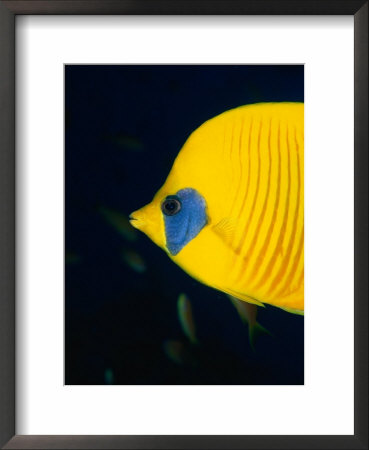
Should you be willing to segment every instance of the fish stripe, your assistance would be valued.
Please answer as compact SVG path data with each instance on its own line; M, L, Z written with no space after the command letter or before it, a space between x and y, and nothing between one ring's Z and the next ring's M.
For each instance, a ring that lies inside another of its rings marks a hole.
M234 135L235 137L234 128L234 123L232 123L232 127L229 142L229 152L228 150L229 156L229 163L231 170L231 180L235 179L234 178L234 166L232 163L232 156L234 147Z
M294 257L293 260L290 271L286 279L281 288L275 295L276 298L281 297L284 295L288 295L289 294L291 290L292 282L293 278L296 277L296 270L302 256L302 252L304 241L304 233L302 229L302 232L300 236L299 245L297 252Z
M301 218L302 223L301 224L302 234L304 237L304 188L303 190L304 184L304 178L303 143L304 142L300 143L297 131L295 128L295 144L298 151L301 156L302 160L302 164L300 166L301 177L302 183L302 187L300 195L300 203L302 211ZM298 282L296 281L300 278L299 274L304 271L304 238L302 238L302 244L301 257L299 263L296 268L295 273L295 277L290 281L293 286Z
M261 166L260 147L260 141L261 137L262 123L260 125L258 135L257 150L258 158L257 156L258 164L258 171L257 176L256 187L252 204L246 225L244 228L244 232L238 245L236 249L236 253L240 254L243 245L246 239L249 230L250 224L253 218L255 210L255 207L258 197L260 185Z
M294 280L295 280L301 276L299 271L297 269L299 265L303 268L304 264L303 258L304 240L304 225L302 224L301 232L298 247L291 266L290 271L284 283L279 292L277 292L276 297L288 295L291 288L294 284ZM295 129L295 143L297 151L298 161L298 170L297 175L300 183L300 177L303 178L303 172L300 176L300 173L302 170L300 163L300 150ZM303 192L299 192L297 196L297 200L299 203L299 209L303 203Z
M227 124L226 124L223 135L223 139L222 152L222 158L225 162L226 145L227 139Z
M276 195L273 208L273 213L267 233L264 242L250 276L251 279L255 279L259 271L260 266L269 248L270 243L272 236L276 223L276 219L280 201L281 179L281 152L279 144L280 138L280 123L278 123L277 140L278 143L277 148L278 153L277 186ZM271 143L269 143L270 147L271 149Z
M303 288L304 283L304 266L302 263L301 271L300 269L299 275L296 282L296 288L294 292L298 291L302 286ZM302 261L303 263L303 260Z
M270 194L271 174L272 168L271 145L271 122L268 129L268 158L269 162L268 166L267 185L263 205L262 210L257 221L257 226L256 224L254 235L250 245L244 258L244 264L248 264L252 257L254 252L257 241L262 237L262 233L260 233L261 228L265 215L267 208L268 199L270 198ZM245 275L241 273L238 280ZM254 269L258 267L254 264Z
M292 227L292 229L289 238L286 254L285 254L281 265L279 270L277 274L274 278L269 287L268 294L271 295L277 286L281 284L286 273L289 265L291 261L291 255L296 237L297 231L297 223L299 215L298 216L300 205L300 188L301 190L300 181L300 167L299 156L296 151L297 159L297 189L296 204ZM289 140L287 135L288 154L290 154L291 150Z
M253 122L251 119L249 131L248 150L248 173L247 184L244 193L243 199L241 203L241 206L237 214L237 220L239 220L241 215L244 210L245 206L247 203L248 196L250 191L251 167L251 138L253 130ZM241 189L240 192L241 194Z
M266 283L270 276L276 263L277 259L281 252L283 248L283 244L284 238L286 232L287 224L289 213L290 191L291 187L291 175L290 158L290 154L287 150L287 188L284 209L284 214L282 223L279 231L279 235L274 251L266 268L263 275L258 284L253 288L257 289ZM279 140L279 147L281 147L281 140ZM279 137L281 138L281 134Z
M244 158L242 158L243 141L244 133L244 125L245 121L241 121L241 128L239 133L238 150L238 158L236 161L236 166L240 168L240 172L239 174L237 186L234 193L232 205L230 211L230 216L232 216L238 197L241 193L240 190L241 184L243 177L243 162ZM248 175L249 177L249 172Z
M250 136L250 159L258 167L253 170L251 165L251 171L256 174L256 179L249 189L251 191L250 200L251 206L248 207L246 202L245 208L241 208L240 214L238 218L240 235L235 237L238 242L234 244L236 258L234 258L235 262L233 270L233 276L236 281L245 271L245 268L241 252L244 241L245 242L246 238L250 231L250 226L254 213L259 191L261 169L260 146L262 124L261 121L258 130L255 126L254 133L254 137L257 142L253 142ZM242 217L246 217L246 222L242 222ZM249 177L251 178L251 172ZM252 193L254 197L251 197Z
M249 194L251 190L250 188L251 178L251 146L252 134L254 130L254 123L252 117L248 126L248 133L244 138L247 143L245 141L239 149L239 161L235 162L240 166L241 170L239 184L237 187L235 196L235 201L229 216L238 218L233 222L236 223L239 219L239 217L248 201ZM232 267L235 268L239 257L236 252L232 252ZM236 247L235 241L237 236L234 235L229 243L232 248ZM244 133L245 121L242 122L241 132L242 137ZM237 212L237 204L241 205ZM245 167L247 161L247 172ZM241 143L243 140L243 136L240 140ZM246 186L243 191L242 186ZM233 269L232 273L236 271Z

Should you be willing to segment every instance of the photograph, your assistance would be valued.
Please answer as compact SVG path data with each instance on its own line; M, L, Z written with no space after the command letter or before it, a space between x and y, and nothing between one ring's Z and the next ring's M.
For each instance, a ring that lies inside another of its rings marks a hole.
M64 384L69 385L304 385L304 65L154 64L93 65L65 64L64 69L65 284L64 301Z
M34 449L69 448L216 449L368 449L367 354L368 308L368 214L368 0L270 2L245 0L228 2L164 1L0 1L0 77L1 229L0 448Z

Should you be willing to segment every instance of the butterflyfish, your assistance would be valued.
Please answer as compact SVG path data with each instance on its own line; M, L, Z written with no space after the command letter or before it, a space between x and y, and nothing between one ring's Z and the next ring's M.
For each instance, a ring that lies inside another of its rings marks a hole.
M197 341L194 321L193 316L192 309L190 301L186 295L183 293L179 295L177 303L178 315L179 320L182 327L183 331L191 343L195 344Z
M123 250L122 253L122 257L124 262L132 269L138 273L143 273L145 272L147 268L145 262L141 256L136 252L131 250Z
M262 103L243 106L227 111L207 121L192 133L180 151L164 184L155 195L150 203L130 215L131 224L143 232L155 243L164 250L172 260L191 276L204 284L244 301L261 306L270 304L298 314L303 314L304 304L304 109L303 103Z
M175 340L170 340L170 339L163 342L163 348L164 352L169 359L173 362L178 365L185 365L183 364L194 366L198 364L193 354L189 350L182 342Z

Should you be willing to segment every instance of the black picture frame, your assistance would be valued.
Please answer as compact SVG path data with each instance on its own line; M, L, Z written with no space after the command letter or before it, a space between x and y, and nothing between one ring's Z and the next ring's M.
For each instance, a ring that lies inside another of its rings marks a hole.
M7 449L49 449L54 448L77 449L229 449L368 449L368 126L368 1L361 0L156 0L13 0L0 2L0 445ZM342 436L207 436L101 436L93 435L83 436L15 435L15 373L15 296L16 292L15 253L16 249L15 232L15 170L16 166L15 135L15 16L22 14L99 14L198 15L254 15L343 15L354 15L354 52L355 66L354 113L355 125L354 136L355 192L354 233L354 305L355 309L354 390L354 435Z

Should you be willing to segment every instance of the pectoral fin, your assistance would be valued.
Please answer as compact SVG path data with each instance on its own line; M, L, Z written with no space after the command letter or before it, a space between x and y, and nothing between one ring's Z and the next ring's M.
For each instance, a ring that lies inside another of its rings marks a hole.
M234 237L236 228L236 224L229 218L223 218L223 219L213 226L212 229L227 245L231 246L231 244L234 240Z

